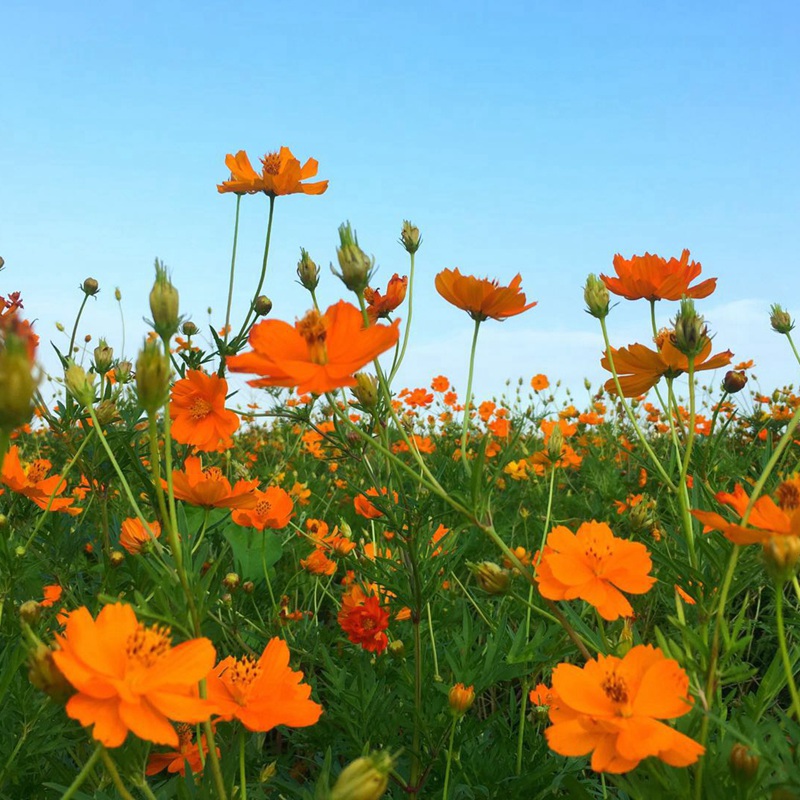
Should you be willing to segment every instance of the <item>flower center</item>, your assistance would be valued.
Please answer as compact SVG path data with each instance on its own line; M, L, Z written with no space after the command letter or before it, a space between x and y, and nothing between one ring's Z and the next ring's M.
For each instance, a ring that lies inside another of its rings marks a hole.
M49 470L49 462L43 459L39 459L32 462L28 467L26 473L26 477L29 483L33 484L37 483L45 478Z
M257 502L255 509L257 516L264 517L268 516L271 509L271 504L266 499L262 499Z
M623 704L629 701L627 686L623 678L613 672L606 675L601 684L601 687L608 698L614 703Z
M296 329L306 342L311 362L315 364L323 365L328 362L326 345L327 331L324 317L317 310L310 310L301 320L296 323Z
M605 542L601 543L594 539L587 544L584 552L587 559L589 560L596 575L602 575L606 560L612 556L613 549L610 544Z
M251 685L260 675L262 670L257 661L250 657L245 657L241 659L236 659L234 663L226 672L226 677L237 691L238 696L237 701L242 705L246 705L246 695L247 691Z
M800 487L796 479L792 479L782 483L778 486L776 494L777 496L778 504L783 511L792 511L800 506Z
M224 477L220 468L218 467L210 467L203 470L203 474L206 480L218 482L224 480Z
M130 635L126 643L126 653L129 659L136 661L142 666L148 668L152 666L170 649L171 643L170 628L165 626L147 627L141 622L135 632Z
M278 175L280 171L280 157L278 152L270 152L262 158L263 170L263 174Z
M201 420L208 416L212 409L212 405L208 401L203 398L196 398L189 409L189 413L193 420Z
M179 750L182 752L192 744L194 736L194 726L186 723L177 723L175 727L179 737Z

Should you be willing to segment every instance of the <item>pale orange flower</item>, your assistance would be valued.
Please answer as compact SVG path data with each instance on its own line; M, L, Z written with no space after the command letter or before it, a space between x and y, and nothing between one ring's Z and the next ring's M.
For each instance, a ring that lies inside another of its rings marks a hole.
M236 524L246 527L252 527L262 531L266 529L279 529L287 526L293 514L294 505L288 492L278 487L268 487L264 492L256 489L253 493L256 499L256 505L251 509L237 508L232 511L232 519Z
M253 509L259 501L254 492L258 486L258 480L247 481L239 480L233 487L218 467L203 468L199 457L193 456L186 458L183 470L175 470L172 474L174 493L176 498L197 506L209 508L220 507L246 509ZM167 483L162 478L162 485L167 489Z
M313 157L301 166L299 160L295 158L289 148L281 147L279 152L266 154L261 160L263 168L259 174L255 171L245 151L241 150L234 155L230 154L226 156L225 163L231 174L231 179L217 186L219 193L233 192L239 194L263 192L272 197L297 193L316 195L324 193L329 185L327 180L309 183L301 182L317 175L318 163Z
M204 451L222 451L230 448L233 443L231 437L240 425L239 415L225 408L225 401L228 391L227 381L215 374L207 375L199 370L188 370L185 377L175 383L172 389L170 405L170 417L172 421L171 434L174 440L183 444L194 445L196 449Z
M592 753L591 768L599 772L622 773L632 770L644 759L653 756L676 768L693 764L706 751L700 744L661 721L682 716L692 709L692 702L688 692L688 676L676 661L666 657L661 650L648 645L634 646L623 658L600 655L581 667L564 663L553 669L551 693L540 692L536 699L548 702L551 725L545 732L549 747L561 755L575 757Z
M581 524L576 534L563 526L556 526L549 534L535 575L541 596L551 600L582 599L594 606L603 618L610 621L622 616L632 616L633 609L622 591L632 594L642 594L649 591L656 579L649 575L652 565L649 553L643 544L615 537L607 524L593 521Z
M202 637L172 647L168 628L146 627L138 621L131 606L119 603L105 606L94 620L84 606L68 614L64 635L55 635L59 648L53 652L53 661L76 692L66 704L66 714L86 726L93 725L92 736L107 747L119 747L130 731L143 740L178 747L179 737L169 720L197 723L208 719L215 706L198 697L198 684L214 665L215 651L211 641Z
M149 549L152 545L153 539L142 523L138 518L127 518L121 523L120 540L120 545L131 554L137 555ZM147 523L154 538L160 537L161 531L160 523L155 521Z
M462 275L457 268L453 270L445 269L436 276L435 285L439 294L451 304L465 311L476 321L482 321L490 318L501 321L507 318L521 313L535 306L536 302L526 303L526 296L521 290L521 275L517 273L508 286L500 286L497 281Z
M615 255L613 264L618 277L600 276L608 290L629 300L644 299L653 301L663 299L677 301L684 296L696 299L707 297L715 290L716 278L707 279L690 288L689 284L703 271L699 262L689 261L689 250L684 248L680 260L672 258L668 261L658 256L647 253L643 256L634 256L630 259L625 259L619 254Z

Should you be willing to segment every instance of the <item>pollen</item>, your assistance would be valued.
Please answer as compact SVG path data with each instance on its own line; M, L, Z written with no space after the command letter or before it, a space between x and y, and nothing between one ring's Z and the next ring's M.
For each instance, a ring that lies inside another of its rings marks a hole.
M800 507L800 477L796 476L781 483L778 487L776 493L778 504L783 511L792 511Z
M246 705L246 695L247 691L253 682L260 676L262 671L257 661L249 657L245 657L240 659L236 659L234 663L226 672L226 677L235 688L239 696L238 701L241 705Z
M189 414L193 420L201 420L208 416L212 410L212 406L205 398L197 397L189 408Z
M29 483L34 484L44 479L48 474L50 467L50 463L43 459L37 459L28 466L26 473L26 477Z
M278 152L270 152L262 158L263 170L264 174L278 175L280 171L281 160Z
M214 481L220 481L224 480L224 475L219 467L210 467L203 470L203 473L207 480Z
M271 505L269 501L262 499L257 502L254 510L257 516L267 516L271 509Z
M324 317L317 310L311 310L300 320L296 324L296 329L306 342L311 362L322 366L328 362L326 345L327 331Z
M612 702L620 704L627 703L629 698L627 686L625 680L614 672L610 672L604 678L601 684L601 687L606 695Z
M148 627L140 623L134 633L129 636L126 645L126 653L129 659L136 661L142 666L146 668L152 667L171 647L171 629L166 626L157 626Z

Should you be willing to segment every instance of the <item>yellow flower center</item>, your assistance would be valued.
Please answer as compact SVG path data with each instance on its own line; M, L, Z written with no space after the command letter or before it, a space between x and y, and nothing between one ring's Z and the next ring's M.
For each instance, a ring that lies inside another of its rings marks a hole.
M179 750L182 752L191 745L194 737L194 726L187 723L177 723L175 727L179 737Z
M245 657L235 661L233 665L226 670L225 676L236 691L237 701L241 705L245 705L247 692L252 683L259 677L262 671L257 661L250 657Z
M324 318L317 310L310 310L301 320L296 323L296 328L298 332L306 341L311 362L322 366L328 362L326 343L327 332Z
M268 515L271 509L271 504L266 499L260 499L257 503L254 509L258 517L264 517Z
M220 481L224 480L224 475L219 467L210 467L203 470L203 474L206 479L212 481Z
M278 175L280 171L280 163L281 165L280 157L278 152L271 152L264 156L262 160L263 167L263 171L265 174Z
M26 477L29 483L37 483L45 478L49 470L49 462L42 459L37 459L28 466L26 473Z
M171 643L170 628L165 626L157 626L147 627L140 622L135 632L129 636L126 645L126 653L129 659L136 661L143 667L148 668L152 666L170 649Z
M627 686L623 678L613 672L606 674L601 684L601 687L608 698L613 702L619 704L626 704L629 699Z
M800 506L800 485L797 479L791 479L780 484L777 489L776 493L778 504L783 511L792 511Z
M203 398L196 398L189 409L189 413L193 420L201 420L208 416L212 410L212 406L208 401Z
M596 575L600 576L603 573L606 560L610 558L613 552L612 546L607 542L600 542L596 539L592 538L585 548L584 553Z

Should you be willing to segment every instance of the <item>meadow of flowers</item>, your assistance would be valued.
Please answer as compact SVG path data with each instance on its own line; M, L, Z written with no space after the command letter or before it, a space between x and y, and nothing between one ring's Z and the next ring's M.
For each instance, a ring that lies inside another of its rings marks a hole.
M42 396L35 299L13 292L13 263L3 271L0 318L0 798L304 798L342 800L389 798L800 798L800 695L797 688L800 533L800 476L797 471L800 400L788 385L767 395L752 390L752 362L739 362L709 331L699 307L717 286L689 256L616 255L610 273L586 278L584 300L604 337L605 386L587 387L584 399L554 392L557 376L533 375L498 399L475 396L473 376L481 329L535 311L518 275L507 286L449 267L414 275L423 237L410 221L399 228L409 270L376 287L374 258L363 250L350 224L340 226L336 260L342 299L325 310L317 304L320 269L302 248L296 277L308 293L308 312L293 321L278 319L266 294L274 207L287 194L319 195L328 189L313 158L302 164L285 146L254 165L243 151L224 159L230 176L216 188L235 202L235 230L225 320L207 331L181 316L179 290L160 261L150 296L151 332L130 362L81 327L81 312L103 283L90 277L80 285L57 399ZM408 350L415 293L435 290L473 329L467 386L459 393L445 374L420 387L400 387L395 379ZM240 203L268 203L264 253L247 309L232 308ZM630 301L642 308L639 343L614 341L613 304ZM797 358L790 315L776 304L768 321L789 358ZM243 403L227 381L234 372L256 389L257 402Z

